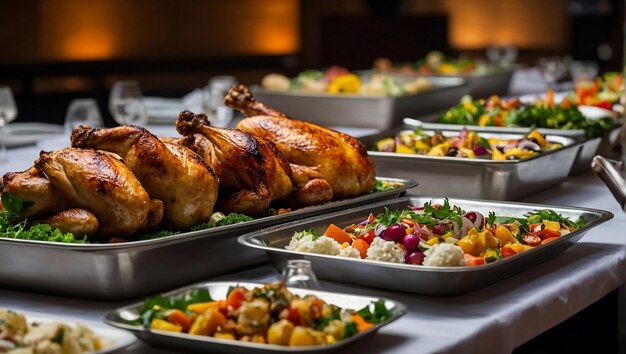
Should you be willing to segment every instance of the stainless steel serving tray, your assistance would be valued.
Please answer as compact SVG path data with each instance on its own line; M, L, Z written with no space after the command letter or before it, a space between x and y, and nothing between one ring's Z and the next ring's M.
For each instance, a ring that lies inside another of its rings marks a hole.
M554 135L546 135L548 140L564 144L563 148L543 153L527 159L519 160L496 161L485 159L430 156L368 151L378 170L396 177L420 179L420 189L416 192L421 194L501 200L514 200L548 188L563 181L569 174L573 164L582 146L581 142L575 139ZM394 135L404 129L396 128L378 134L360 138L369 150L377 140ZM517 139L523 137L523 134L485 133L480 132L481 136L508 139ZM457 135L459 130L439 130L445 135ZM422 130L427 133L435 133L430 130Z
M112 244L70 244L0 238L0 282L3 288L11 287L60 295L101 300L118 300L134 298L254 265L267 261L264 253L240 246L236 241L236 236L265 227L352 207L400 197L408 189L417 186L415 181L379 177L380 180L405 182L404 186L393 190L380 192L306 208L279 215L260 218L248 222L185 233L158 239Z
M504 67L497 67L489 66L486 73L476 74L441 75L424 75L429 78L448 77L462 78L468 82L469 94L475 97L487 97L491 95L504 95L508 93L509 88L516 66Z
M435 85L432 89L412 95L396 97L386 97L345 94L308 93L304 92L284 92L267 90L260 87L252 87L253 92L257 100L275 108L291 117L325 126L345 126L384 129L400 124L402 119L407 116L416 116L441 110L456 104L462 96L468 93L468 87L464 79L451 77L428 78Z
M620 127L616 127L601 137L588 139L584 130L580 129L561 129L537 128L538 131L545 135L558 135L578 140L583 145L573 165L569 175L577 175L589 171L591 162L593 158L596 154L608 154L614 147L619 137ZM477 132L515 134L526 134L533 128L527 127L505 127L485 126L463 125L436 123L424 123L419 120L407 118L402 121L408 126L412 126L421 125L424 129L437 130L452 130L459 131L465 127ZM435 117L431 115L429 118Z
M383 299L387 308L392 312L392 317L366 331L330 345L323 345L300 347L292 347L221 339L205 336L193 335L155 330L151 330L133 324L133 320L138 318L138 312L144 303L140 302L119 309L107 314L104 320L107 324L130 331L140 339L159 348L164 347L179 350L192 350L205 352L234 353L252 353L256 354L267 353L326 353L341 349L354 342L373 335L382 327L397 319L406 313L406 307L401 303L388 299ZM289 290L295 294L302 296L309 294L314 295L332 304L345 308L358 310L379 298L314 290L290 288ZM196 288L207 288L214 299L225 299L229 286L236 285L252 288L264 285L255 283L213 282L207 282L194 285L167 293L166 296L181 294Z
M309 259L318 278L379 288L427 295L448 296L463 294L508 277L556 256L573 245L592 228L612 218L612 213L600 210L535 204L459 199L449 199L450 203L459 206L465 210L479 211L485 215L490 211L494 211L498 215L520 216L529 211L537 209L551 209L564 216L576 219L581 215L587 224L584 228L560 237L554 241L506 259L481 266L471 267L433 267L372 261L325 255L289 251L285 249L295 232L313 228L321 234L331 222L341 227L360 222L371 213L378 214L384 212L385 208L393 209L403 209L410 205L421 206L426 202L443 203L441 198L422 197L418 198L405 198L357 208L309 219L304 222L292 223L266 229L239 237L238 241L246 246L267 251L273 265L281 272L288 259Z

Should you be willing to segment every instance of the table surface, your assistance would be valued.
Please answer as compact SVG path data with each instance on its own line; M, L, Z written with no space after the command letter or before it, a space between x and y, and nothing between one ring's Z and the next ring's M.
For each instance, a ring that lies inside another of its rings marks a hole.
M615 215L614 219L592 230L575 245L557 257L497 283L465 295L453 297L432 297L393 292L321 281L321 289L393 298L405 304L409 311L404 317L384 328L376 335L350 347L351 351L365 353L506 353L568 318L622 285L625 279L626 237L626 216L603 183L590 172L580 176L571 177L559 186L524 199L529 202L597 208L612 211ZM89 323L99 322L105 313L128 303L116 303L96 302L0 289L0 303L3 307L67 317ZM0 165L0 173L28 168L36 157L39 150L58 148L68 140L51 139L39 145L9 150L9 164ZM266 282L277 279L279 274L268 264L245 271L216 278L222 280ZM120 352L125 353L170 353L162 350L151 348L138 341ZM170 131L166 128L152 128L158 135L167 135Z

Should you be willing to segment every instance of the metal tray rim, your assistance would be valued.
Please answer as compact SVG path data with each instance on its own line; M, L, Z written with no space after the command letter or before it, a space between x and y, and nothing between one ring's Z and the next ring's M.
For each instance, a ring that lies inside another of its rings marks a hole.
M297 225L294 223L288 223L274 226L239 236L237 240L241 245L274 253L293 254L316 258L358 262L381 267L428 272L441 272L445 273L452 272L479 272L524 259L524 255L540 252L555 247L559 244L579 235L583 235L596 226L613 218L614 214L608 211L592 208L561 206L546 204L538 204L519 202L503 202L469 198L449 198L450 203L471 202L485 204L499 204L523 207L530 209L547 209L578 212L585 212L597 215L599 217L583 228L561 237L554 241L536 248L529 250L518 256L505 259L477 267L448 267L418 266L406 264L357 259L322 254L299 252L257 244L252 241L264 234ZM324 215L313 218L305 219L309 224L321 220L334 218L355 212L354 209ZM405 201L409 202L413 199L428 199L432 200L443 199L439 196L400 197L393 202ZM358 207L358 211L379 207L387 205L389 201Z
M220 345L229 345L243 349L250 349L265 350L279 352L300 352L323 351L331 351L345 346L377 331L381 328L394 321L406 314L407 310L406 306L402 303L392 299L384 297L375 297L394 304L393 314L392 317L381 323L375 325L370 329L359 333L347 339L328 345L319 345L303 347L291 347L261 343L253 343L221 339L207 336L192 335L185 333L178 333L156 330L149 330L137 325L133 325L115 320L116 314L125 311L132 310L136 310L142 306L143 302L141 301L110 311L103 317L103 322L114 327L129 331L136 335L142 333L152 333L162 336L179 338L191 341L208 343ZM178 294L196 288L205 287L213 285L231 285L235 284L245 286L261 286L264 284L255 282L209 281L194 284L163 293L161 295L168 296ZM374 298L373 296L359 295L348 293L319 290L310 290L312 294L342 295L357 298ZM309 292L308 289L297 289L300 290Z
M410 179L377 176L376 179L385 181L398 182L405 182L404 186L390 190L375 193L371 193L356 197L342 200L334 201L321 205L304 208L280 215L271 216L231 225L227 225L209 229L187 232L155 239L118 243L96 244L75 244L55 242L6 238L0 237L0 246L4 243L19 244L32 247L53 248L58 248L76 251L93 252L107 250L105 251L132 249L134 250L143 248L162 247L168 245L197 239L205 237L230 237L222 233L230 231L234 232L239 231L255 226L262 226L270 220L273 222L279 222L284 219L288 222L300 220L307 218L306 214L310 212L311 208L321 208L326 207L331 208L340 207L344 205L348 206L355 203L389 195L401 194L418 185L417 181ZM301 214L305 214L305 216L298 218Z

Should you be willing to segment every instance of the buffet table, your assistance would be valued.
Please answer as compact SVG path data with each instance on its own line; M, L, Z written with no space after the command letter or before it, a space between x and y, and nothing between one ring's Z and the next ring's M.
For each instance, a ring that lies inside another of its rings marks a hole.
M615 218L591 231L576 245L557 257L481 290L457 297L431 297L385 291L322 281L322 289L398 299L408 307L408 314L384 328L375 336L349 347L350 352L374 353L507 353L570 317L624 284L626 275L626 216L603 183L590 172L580 176L571 177L559 186L524 199L528 202L589 207L608 210L615 214ZM106 312L132 302L114 303L96 302L0 289L0 306L20 310L63 316L90 323L99 322ZM10 164L0 165L0 173L28 168L40 149L52 146L44 143L37 147L33 146L9 150ZM280 276L269 264L238 273L225 275L218 280L268 282L276 279ZM171 353L164 350L151 348L138 341L119 352L126 353ZM165 134L169 131L154 131L158 134Z

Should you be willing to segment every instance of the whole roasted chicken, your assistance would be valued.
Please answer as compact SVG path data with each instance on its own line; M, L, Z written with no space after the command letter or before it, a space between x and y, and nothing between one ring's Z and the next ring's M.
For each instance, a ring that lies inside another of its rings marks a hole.
M182 146L162 141L142 127L134 126L121 126L113 128L92 129L86 126L79 126L72 131L71 141L73 147L92 148L114 152L122 157L126 164L141 183L151 197L161 200L164 204L163 224L171 228L183 230L200 223L209 221L217 199L218 189L218 178L212 168L196 153Z
M290 163L297 191L293 198L295 203L301 205L317 204L333 199L340 199L357 196L370 192L375 182L375 167L364 145L354 138L346 134L305 122L289 118L284 114L257 101L244 85L232 86L224 102L230 107L240 111L248 117L238 123L237 128L273 142Z
M124 237L137 231L154 227L161 221L163 210L163 205L161 201L155 199L151 200L148 194L134 175L118 156L112 153L88 149L66 148L52 152L41 152L39 159L35 161L35 168L43 172L49 182L56 190L60 196L58 203L69 208L85 209L94 215L97 220L98 229L96 234L100 239L105 240L111 237ZM66 212L57 218L49 221L62 225L77 221L90 222L91 216L80 211Z
M194 150L201 156L214 168L220 179L220 200L218 204L218 210L226 212L235 212L250 215L257 215L267 210L273 200L284 198L292 192L291 172L289 164L272 143L255 137L248 133L235 129L230 129L211 127L205 114L195 114L189 111L182 111L179 116L176 125L178 132L187 138L180 139L179 143Z

